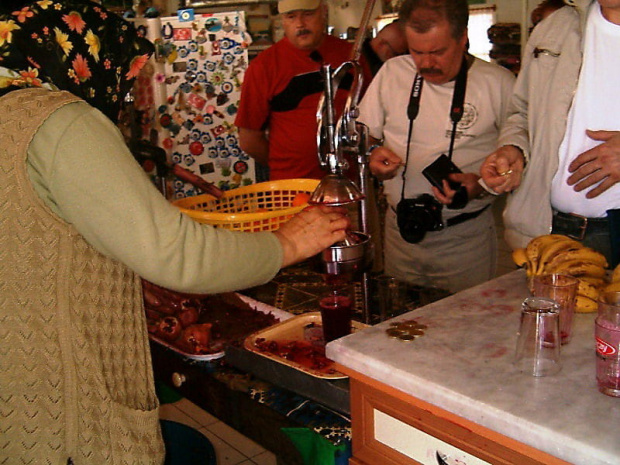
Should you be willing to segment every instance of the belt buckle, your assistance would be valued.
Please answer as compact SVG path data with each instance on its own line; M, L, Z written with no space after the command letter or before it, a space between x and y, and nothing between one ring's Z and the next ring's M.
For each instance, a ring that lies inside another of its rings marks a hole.
M574 239L579 241L583 241L585 237L587 228L588 226L588 218L584 216L572 213L569 215L580 219L581 223L578 227L580 231L580 233L578 236L573 234L567 234L567 236Z

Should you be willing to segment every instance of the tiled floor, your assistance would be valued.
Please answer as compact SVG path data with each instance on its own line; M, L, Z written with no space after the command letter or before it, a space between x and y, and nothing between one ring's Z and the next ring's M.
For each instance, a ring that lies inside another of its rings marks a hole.
M190 426L204 434L212 443L216 452L217 465L276 465L276 458L274 454L268 451L192 403L185 398L172 404L163 404L160 410L160 418L175 421ZM511 258L511 251L503 239L503 228L501 220L501 211L504 203L499 198L495 206L495 215L498 232L498 263L497 276L516 270Z
M275 455L260 446L186 399L182 399L174 403L163 404L160 408L160 419L175 421L190 426L205 435L211 442L215 450L218 465L276 465Z

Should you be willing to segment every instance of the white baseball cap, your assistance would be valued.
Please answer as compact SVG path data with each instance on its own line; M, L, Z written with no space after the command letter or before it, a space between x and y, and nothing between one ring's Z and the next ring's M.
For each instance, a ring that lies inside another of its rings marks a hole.
M297 10L313 10L319 7L321 0L280 0L278 3L278 10L280 14L286 13Z

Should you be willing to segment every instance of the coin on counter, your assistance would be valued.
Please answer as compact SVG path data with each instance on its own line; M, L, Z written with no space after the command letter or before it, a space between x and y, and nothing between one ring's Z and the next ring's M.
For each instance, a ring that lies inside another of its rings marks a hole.
M404 334L398 337L398 339L402 341L407 342L413 341L416 337L415 335L408 334Z
M420 329L410 329L412 330L408 330L406 334L412 335L415 336L419 336L424 335L424 331Z
M386 334L390 337L395 338L399 338L404 335L407 334L403 330L395 328L390 328L386 330Z

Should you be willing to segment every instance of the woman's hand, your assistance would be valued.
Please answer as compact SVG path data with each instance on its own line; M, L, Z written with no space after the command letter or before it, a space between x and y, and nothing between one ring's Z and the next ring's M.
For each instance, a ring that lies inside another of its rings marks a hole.
M370 155L369 166L370 170L375 177L381 181L393 178L396 174L400 166L404 166L402 159L392 151L385 147L376 147Z
M350 221L347 215L347 210L341 207L311 206L296 215L274 232L283 247L283 260L282 267L288 266L313 256L334 244L345 239L346 231L350 226Z
M512 191L520 185L525 163L524 156L520 149L514 146L508 145L500 148L488 156L481 166L480 171L483 180L487 186L498 194Z

